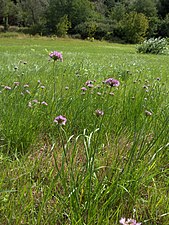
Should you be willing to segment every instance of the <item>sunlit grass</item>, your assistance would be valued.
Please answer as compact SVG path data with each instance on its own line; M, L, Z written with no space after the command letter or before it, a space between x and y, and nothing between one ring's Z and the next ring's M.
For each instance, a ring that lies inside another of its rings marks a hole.
M134 218L146 225L167 224L169 212L168 191L169 186L168 179L168 149L169 143L168 136L169 128L168 83L168 56L140 55L136 53L135 46L77 40L70 39L42 38L17 39L0 38L0 56L0 105L0 144L1 148L0 163L1 168L0 197L1 224L99 224L112 225L119 224L120 217ZM54 62L49 59L48 53L55 50L61 52L63 56L63 62ZM113 78L120 81L120 87L111 87L103 82L108 78ZM60 115L65 116L67 120L65 126L60 126L53 120ZM104 113L97 114L98 110ZM87 86L86 82L92 85Z

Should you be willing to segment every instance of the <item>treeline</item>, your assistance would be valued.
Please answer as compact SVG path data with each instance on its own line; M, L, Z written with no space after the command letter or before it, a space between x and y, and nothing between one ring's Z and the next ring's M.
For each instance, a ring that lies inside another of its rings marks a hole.
M7 32L11 26L16 30L31 34L50 35L55 35L61 37L68 35L79 38L86 38L124 42L129 43L138 43L142 41L146 38L157 37L169 37L169 0L0 0L0 19L1 31Z

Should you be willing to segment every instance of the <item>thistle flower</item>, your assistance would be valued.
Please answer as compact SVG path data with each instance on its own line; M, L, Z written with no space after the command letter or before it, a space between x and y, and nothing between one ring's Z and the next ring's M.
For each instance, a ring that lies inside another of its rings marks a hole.
M59 61L57 60L63 61L63 57L61 53L56 51L54 51L50 53L49 56L49 57L55 61Z
M9 86L4 86L4 89L6 90L10 90L13 89Z
M61 115L57 116L54 120L54 122L60 125L65 125L67 121L66 117L65 117Z
M126 218L121 218L119 222L121 223L119 224L126 225L141 225L141 223L137 223L136 220L132 219L127 219L126 221Z
M92 84L88 84L87 87L91 88L95 85Z
M87 91L87 88L86 87L82 87L81 90L83 91Z
M104 83L107 84L112 87L117 87L121 84L120 83L118 80L111 78L109 78L105 80Z
M41 104L47 106L49 104L44 101L42 101Z
M85 83L86 86L91 85L92 85L93 81L89 80L88 79Z

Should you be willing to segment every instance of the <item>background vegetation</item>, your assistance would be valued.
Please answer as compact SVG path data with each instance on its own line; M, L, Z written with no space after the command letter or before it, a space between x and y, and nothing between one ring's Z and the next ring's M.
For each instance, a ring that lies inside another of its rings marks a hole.
M168 162L169 154L169 142L168 138L169 124L168 86L169 82L168 71L168 55L151 55L137 54L134 45L111 44L104 42L93 42L71 39L25 38L21 36L17 39L11 38L1 38L0 47L0 106L0 220L0 224L33 224L37 225L44 224L57 225L61 224L84 225L118 225L121 217L134 218L144 225L168 225L169 213L169 166ZM52 50L57 50L63 53L63 62L54 62L50 60L48 55ZM118 79L121 84L117 87L111 87L103 82L108 78ZM60 126L53 121L59 115L64 115L67 119L65 126ZM103 112L98 114L96 110Z
M169 0L61 0L0 0L0 22L2 31L10 31L8 30L18 31L31 34L48 35L56 35L62 37L68 35L78 38L88 38L86 37L102 40L102 39L119 42L136 43L141 42L144 38L165 37L169 36Z

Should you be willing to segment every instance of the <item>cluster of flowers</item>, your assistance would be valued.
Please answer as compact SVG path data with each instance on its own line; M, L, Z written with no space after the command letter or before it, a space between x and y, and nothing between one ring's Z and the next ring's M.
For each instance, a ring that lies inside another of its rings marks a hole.
M141 225L141 223L137 223L136 220L132 219L127 219L126 221L126 218L121 218L119 222L121 223L119 224L126 225Z
M56 51L52 51L54 52L49 53L49 57L55 61L59 61L63 62L63 57L61 53Z

